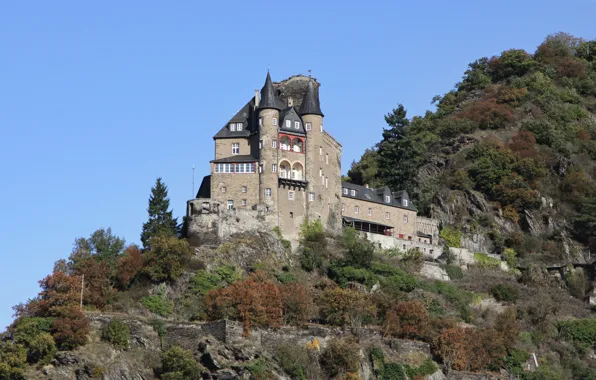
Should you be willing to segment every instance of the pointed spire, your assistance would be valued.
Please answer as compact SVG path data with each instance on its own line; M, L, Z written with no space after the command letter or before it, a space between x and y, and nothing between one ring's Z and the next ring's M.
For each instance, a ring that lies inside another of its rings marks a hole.
M300 116L311 114L322 116L324 116L320 108L319 93L318 88L314 84L312 79L309 79L308 87L306 92L303 98L299 112Z
M268 69L268 71L265 83L261 91L261 97L259 105L259 109L273 109L280 110L276 102L275 89L274 89L270 74Z

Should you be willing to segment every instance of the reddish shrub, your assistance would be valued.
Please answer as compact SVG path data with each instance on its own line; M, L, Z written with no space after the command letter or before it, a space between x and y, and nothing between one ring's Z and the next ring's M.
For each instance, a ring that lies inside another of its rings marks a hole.
M584 130L585 129L581 129L578 133L578 138L582 141L588 141L592 139L589 133Z
M110 298L114 295L115 291L111 285L110 276L111 270L105 261L100 261L95 257L93 256L80 261L75 270L75 275L80 278L80 277L84 276L85 281L84 282L85 287L83 292L84 296L83 302L87 305L91 305L101 309L106 305Z
M117 276L119 283L120 287L124 289L128 287L131 281L142 268L143 266L143 258L141 252L136 245L132 245L127 248L123 256L119 257L117 264Z
M521 157L523 158L534 157L538 154L535 148L536 143L536 139L532 132L526 131L521 131L513 136L508 144L510 149Z
M32 313L38 316L47 317L54 317L61 316L65 309L73 305L78 305L79 301L81 285L79 279L62 272L55 272L38 282L42 289L38 296L36 302L30 304Z
M283 307L283 318L285 323L300 325L304 324L311 318L314 307L313 298L311 292L305 285L298 283L281 284L280 289Z
M513 113L511 108L505 105L497 103L495 99L490 99L488 100L476 101L467 106L463 111L456 115L457 118L464 118L473 121L482 129L494 129L503 128L505 125L513 120Z
M72 349L85 344L90 330L88 321L83 312L75 305L71 305L63 310L62 315L53 322L51 332L58 347L64 350Z
M429 316L427 311L422 301L407 301L398 304L388 311L385 319L384 334L403 338L420 339L428 338Z
M209 316L214 319L225 318L230 318L243 321L244 335L247 336L250 332L251 325L274 327L279 327L282 322L282 313L283 307L280 292L276 285L271 281L262 273L258 272L253 274L246 280L242 281L238 281L226 288L210 290L206 295L205 300Z
M458 327L445 329L439 336L437 346L437 352L442 358L445 364L449 367L458 370L478 371L483 370L494 370L499 367L507 353L505 345L502 337L499 333L492 329L487 329L477 330Z

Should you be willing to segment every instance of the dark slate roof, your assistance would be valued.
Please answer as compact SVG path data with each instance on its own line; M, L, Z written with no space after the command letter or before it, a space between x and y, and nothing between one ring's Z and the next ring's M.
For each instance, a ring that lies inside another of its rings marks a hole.
M279 103L276 95L276 91L273 85L270 74L268 71L265 83L261 91L261 96L259 104L259 109L275 109L280 110Z
M307 90L303 98L300 109L299 114L302 116L312 114L324 116L320 108L319 93L318 87L315 86L312 80L309 80Z
M405 190L393 192L387 187L375 189L346 182L342 182L342 197L354 198L362 200L391 206L416 211L416 209L410 200L409 196ZM385 197L386 195L390 196L390 203L385 202ZM356 190L356 195L352 197L350 190ZM348 188L348 195L344 194L344 188ZM404 200L407 201L407 206L403 205Z
M211 175L206 175L203 179L199 189L197 193L196 198L210 198L211 196Z
M342 216L342 219L347 222L350 223L355 222L371 224L375 224L380 226L390 228L394 228L393 226L382 224L365 220L353 218L345 216Z
M280 119L279 127L280 131L288 132L294 134L299 134L304 135L306 133L303 122L301 118L293 107L289 107L282 110L280 113L279 121ZM291 124L290 123L291 127L289 128L286 127L286 120L290 120ZM297 130L295 127L295 123L297 121L301 124Z
M256 162L259 160L251 155L234 155L232 156L218 159L209 161L212 163L232 163L251 162Z
M217 134L213 136L214 139L225 138L248 137L258 129L257 113L254 109L255 102L254 97L243 107L221 128ZM230 131L230 123L242 123L243 125L242 131Z

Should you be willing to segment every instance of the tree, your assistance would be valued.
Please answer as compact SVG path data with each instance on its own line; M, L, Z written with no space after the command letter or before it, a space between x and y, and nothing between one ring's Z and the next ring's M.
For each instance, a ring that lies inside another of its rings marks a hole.
M181 275L185 267L192 255L192 250L187 241L179 239L175 236L159 235L151 238L151 249L145 253L145 271L153 281L159 282L164 281L174 281Z
M148 208L149 220L143 224L143 228L141 236L141 240L144 248L148 248L151 238L161 234L164 234L168 236L176 236L178 232L177 218L173 218L172 210L168 210L170 203L168 196L168 191L166 185L163 183L161 178L157 178L155 186L151 190L151 195L149 199L149 204Z
M360 360L359 353L359 348L356 342L351 338L341 339L335 338L330 340L327 347L321 356L321 365L329 377L330 378L356 378L355 373L358 372ZM342 376L351 373L353 376Z
M369 186L375 188L378 184L378 180L377 176L378 170L378 151L374 149L368 148L365 151L358 162L353 161L347 174L348 178L346 180L349 182L360 185L364 185L368 184Z
M322 293L318 303L322 317L330 324L338 326L350 326L355 329L360 328L364 319L368 317L373 318L376 312L375 308L370 298L365 293L350 289L336 288L327 289Z
M422 301L407 301L399 303L387 312L385 320L384 334L404 338L424 340L428 335L428 328L430 319L427 311Z
M30 303L30 310L35 316L44 317L57 317L62 316L67 309L73 305L78 307L81 287L80 280L73 276L60 272L55 272L49 275L39 282L42 289L38 296L34 301Z
M299 326L305 324L312 316L314 307L312 294L306 286L300 283L290 283L286 284L281 284L280 289L283 307L283 318L285 323L297 325Z
M197 380L201 379L202 368L195 360L192 352L181 348L177 346L174 346L165 351L162 356L162 379L171 380Z
M123 255L118 258L116 273L120 289L126 289L132 280L143 267L143 258L140 251L136 245L130 245L125 251Z
M580 214L573 220L574 232L578 239L587 244L592 251L596 251L596 196L585 200L581 208Z
M110 227L106 229L99 229L93 232L89 238L79 238L75 240L74 247L69 259L69 266L70 270L76 270L79 263L90 257L94 257L97 261L106 262L108 266L113 267L117 258L122 252L125 246L125 240L113 234Z
M52 326L52 335L59 348L63 350L69 350L85 344L90 331L89 322L83 312L76 305L72 305L64 309L61 316L55 320Z
M27 351L23 345L15 343L11 341L0 341L0 379L13 380L19 380L24 379L24 370L26 366Z

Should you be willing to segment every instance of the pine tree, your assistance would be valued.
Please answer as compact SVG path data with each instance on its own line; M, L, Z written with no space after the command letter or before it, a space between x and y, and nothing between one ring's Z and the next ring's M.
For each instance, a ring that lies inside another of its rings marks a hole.
M149 220L143 224L143 228L141 236L141 241L144 248L149 248L149 243L151 238L157 235L162 234L173 236L178 235L178 229L177 218L173 218L172 210L168 210L170 205L170 201L168 197L168 191L166 185L163 183L161 178L157 178L155 186L151 190L151 195L149 199L149 205L148 210L149 216Z

